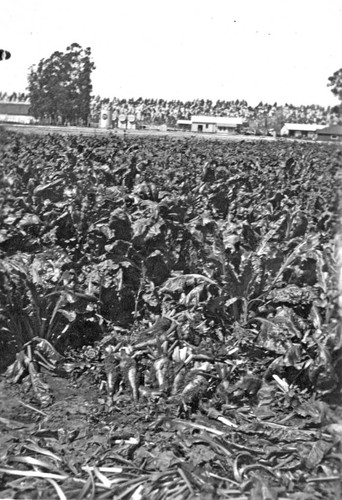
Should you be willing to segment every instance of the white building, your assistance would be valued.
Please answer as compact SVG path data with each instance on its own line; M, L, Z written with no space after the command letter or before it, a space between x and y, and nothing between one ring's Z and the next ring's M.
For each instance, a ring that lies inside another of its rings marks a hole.
M317 137L317 131L326 127L326 125L312 124L287 123L286 123L285 123L280 132L280 136L285 136L297 138L310 138L312 139Z
M191 120L178 120L177 123L178 128L185 131L191 131L191 127L192 123Z
M177 124L181 129L186 130L190 130L197 133L210 133L227 134L238 133L245 122L242 118L234 117L219 117L199 115L193 115L190 120L178 120Z
M33 116L29 114L30 103L22 102L14 102L0 101L0 122L10 123L29 124L36 123L37 121Z

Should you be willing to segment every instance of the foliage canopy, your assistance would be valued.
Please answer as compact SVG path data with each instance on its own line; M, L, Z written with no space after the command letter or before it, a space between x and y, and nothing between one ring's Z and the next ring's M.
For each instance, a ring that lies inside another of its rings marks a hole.
M329 82L327 87L331 87L331 90L334 95L338 97L342 104L342 68L336 71L335 71L333 75L328 78Z
M91 91L92 93L91 73L96 68L91 59L91 49L88 47L84 49L76 42L67 47L65 52L56 51L49 58L41 60L36 67L31 67L28 79L28 88L31 105L31 113L35 118L55 124L59 123L82 124L87 124L90 111Z

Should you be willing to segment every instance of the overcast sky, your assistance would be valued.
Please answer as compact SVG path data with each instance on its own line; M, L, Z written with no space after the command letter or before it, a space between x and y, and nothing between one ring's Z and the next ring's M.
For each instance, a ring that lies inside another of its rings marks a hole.
M333 105L338 102L327 86L328 77L342 66L342 0L93 0L0 0L1 16L0 47L13 53L10 60L0 62L0 91L26 91L28 68L58 50L63 51L74 41L85 47L90 46L96 67L92 77L94 94L104 97L145 97L188 100L199 98L234 100L245 99L253 106L259 102Z

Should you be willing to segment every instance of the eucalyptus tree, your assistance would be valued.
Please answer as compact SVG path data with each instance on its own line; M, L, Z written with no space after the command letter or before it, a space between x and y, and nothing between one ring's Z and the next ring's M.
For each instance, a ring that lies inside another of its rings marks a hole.
M84 49L76 42L67 47L65 52L55 51L49 58L41 60L37 65L30 68L28 79L28 89L31 105L31 114L36 118L42 120L46 119L53 123L87 124L89 119L92 87L91 76L95 66L91 58L91 49L88 47Z

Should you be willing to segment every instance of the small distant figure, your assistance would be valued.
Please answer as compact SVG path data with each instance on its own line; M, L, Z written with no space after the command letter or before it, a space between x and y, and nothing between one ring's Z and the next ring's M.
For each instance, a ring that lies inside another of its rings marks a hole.
M11 55L12 54L8 51L1 49L0 50L0 60L6 60L10 59Z

